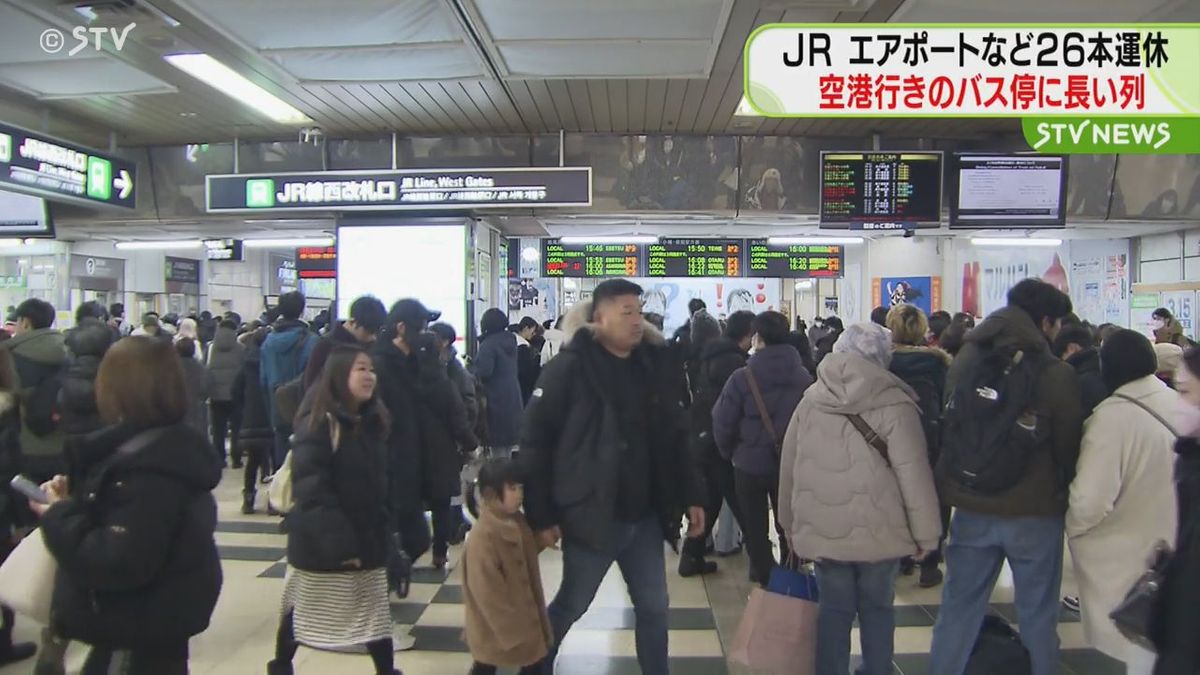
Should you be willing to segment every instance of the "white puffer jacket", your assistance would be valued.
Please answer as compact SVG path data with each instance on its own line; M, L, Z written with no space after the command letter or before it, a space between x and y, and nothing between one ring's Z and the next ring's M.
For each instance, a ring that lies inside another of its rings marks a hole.
M797 554L804 558L852 562L877 562L912 555L919 549L934 550L942 531L937 496L914 392L895 375L862 357L847 352L827 355L818 368L818 382L808 389L793 416L785 438L781 466L779 519ZM850 422L846 414L858 414L888 443L891 467Z

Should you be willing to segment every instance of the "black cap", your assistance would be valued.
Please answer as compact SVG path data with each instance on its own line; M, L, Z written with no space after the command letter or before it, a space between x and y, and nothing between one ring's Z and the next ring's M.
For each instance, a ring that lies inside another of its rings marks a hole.
M398 301L393 305L388 320L393 323L420 324L427 324L438 320L441 316L441 312L429 310L418 299L406 298Z

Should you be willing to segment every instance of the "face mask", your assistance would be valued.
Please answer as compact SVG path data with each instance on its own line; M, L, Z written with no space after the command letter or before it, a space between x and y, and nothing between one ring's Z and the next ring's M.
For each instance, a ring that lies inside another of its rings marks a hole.
M1154 319L1152 322L1152 326L1155 330L1159 330L1165 327L1165 321L1158 319Z
M1200 408L1192 404L1181 398L1177 404L1175 419L1177 430L1182 436L1193 437L1200 437Z

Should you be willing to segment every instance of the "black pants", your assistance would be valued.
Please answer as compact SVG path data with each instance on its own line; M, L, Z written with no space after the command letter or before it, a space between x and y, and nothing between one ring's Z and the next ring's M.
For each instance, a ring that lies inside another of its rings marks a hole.
M243 486L244 492L256 492L258 476L260 469L268 467L273 442L269 439L255 439L243 441L239 445L246 455L243 478Z
M210 405L210 429L212 445L223 462L227 459L226 442L226 437L230 427L234 409L233 403L229 401L223 401L211 400ZM232 436L236 440L236 430Z
M401 547L414 563L423 555L430 550L432 541L429 526L422 511L409 512L397 515L397 531L401 541Z
M469 675L495 675L498 671L497 666L484 664L479 662L475 662L470 670ZM519 670L520 675L536 675L542 671L540 663L524 667Z
M291 663L299 646L294 634L294 610L289 610L281 619L277 635L275 657L274 663ZM367 648L376 670L377 675L394 675L394 652L392 639L389 637L367 643Z
M776 562L769 537L770 513L775 513L776 527L780 539L781 558L786 559L788 554L786 539L778 521L778 475L761 477L735 469L735 484L743 515L741 525L745 545L750 559L753 581L765 587Z
M169 647L152 651L146 650L122 651L96 646L92 648L79 675L188 675L188 653L187 644L183 643L182 647Z
M433 529L432 544L432 550L434 557L446 557L449 546L449 540L453 537L455 529L461 524L461 518L456 516L451 506L451 498L447 497L443 499L430 500L429 504Z
M739 527L744 528L742 511L736 490L733 465L719 456L703 462L702 467L705 477L707 493L704 506L706 527L704 535L698 538L686 540L681 551L683 556L697 559L703 558L707 541L712 533L724 502L728 502Z

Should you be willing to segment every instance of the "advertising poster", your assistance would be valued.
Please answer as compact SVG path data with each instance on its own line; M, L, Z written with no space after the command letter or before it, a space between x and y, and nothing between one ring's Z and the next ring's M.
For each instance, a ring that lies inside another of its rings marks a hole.
M555 280L544 278L528 278L509 281L508 306L510 323L516 323L526 316L533 318L540 324L557 318L559 314L557 290Z
M726 318L734 312L744 310L758 313L769 310L780 311L782 307L781 298L781 279L747 279L658 279L641 278L632 280L644 289L643 312L663 314L665 331L670 335L689 318L687 307L689 300L700 297L706 303L709 313L719 320Z
M927 316L933 312L941 310L941 277L932 276L912 276L908 277L894 277L874 278L872 284L872 296L873 308L880 306L890 308L899 304L911 304L922 310Z
M1076 314L1082 319L1096 325L1111 323L1124 326L1129 324L1129 284L1128 271L1129 245L1127 240L1075 240L1070 243L1070 293Z
M1028 278L1040 278L1070 295L1071 289L1067 268L1070 258L1064 245L1056 248L1039 248L1005 247L999 248L971 247L962 249L960 263L963 271L960 310L981 319L1006 305L1008 290L1021 280Z
M1169 310L1183 329L1184 335L1194 339L1196 332L1195 311L1196 291L1185 290L1183 291L1170 291L1161 293L1162 306Z

